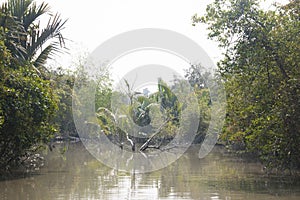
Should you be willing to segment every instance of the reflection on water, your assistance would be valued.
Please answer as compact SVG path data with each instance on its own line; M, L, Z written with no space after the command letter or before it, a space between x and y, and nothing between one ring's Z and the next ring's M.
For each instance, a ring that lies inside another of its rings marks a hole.
M225 200L238 199L300 199L300 182L290 181L287 178L271 177L266 177L262 171L262 166L257 163L247 162L229 155L220 147L215 147L213 151L208 156L203 159L197 158L198 154L199 146L193 146L176 162L164 169L150 173L142 174L133 171L131 174L123 172L118 172L103 165L93 158L84 148L81 144L71 144L65 154L61 154L58 146L55 151L47 154L45 166L37 173L27 177L3 181L0 182L0 199L11 199L15 200L20 199L52 199L99 199L103 200L110 199L116 200L121 199L150 200L161 199L221 199Z

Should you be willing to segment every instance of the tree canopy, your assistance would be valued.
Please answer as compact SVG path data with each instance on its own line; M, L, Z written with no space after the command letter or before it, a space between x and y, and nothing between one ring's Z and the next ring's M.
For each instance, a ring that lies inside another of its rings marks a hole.
M9 0L0 6L0 156L0 166L1 170L6 170L18 165L24 161L44 144L48 142L56 131L56 126L53 120L58 107L58 99L51 82L45 78L49 75L44 63L56 52L59 52L59 45L63 44L63 38L60 31L63 29L65 21L62 21L58 15L50 17L48 25L44 28L41 28L37 18L49 12L49 8L48 4L43 3L39 5L30 0Z
M57 52L61 51L60 48L64 46L64 38L61 32L64 28L66 20L62 20L59 14L55 14L54 16L50 16L50 7L47 3L42 3L38 5L32 0L9 0L0 6L0 23L6 33L7 40L5 41L6 47L12 52L12 57L17 59L20 62L31 61L34 67L45 70L45 64L48 58L50 58ZM49 18L46 27L42 27L40 24L40 18L48 14L49 14Z
M259 5L259 0L216 0L207 7L206 14L200 17L196 15L193 16L193 23L205 23L209 30L209 38L215 39L224 50L224 58L218 63L219 71L226 84L228 104L228 114L222 138L230 144L234 144L240 148L258 155L267 167L281 169L300 169L300 151L298 147L300 140L300 70L299 66L300 52L300 12L300 0L291 0L287 5L277 6L272 10L263 10Z

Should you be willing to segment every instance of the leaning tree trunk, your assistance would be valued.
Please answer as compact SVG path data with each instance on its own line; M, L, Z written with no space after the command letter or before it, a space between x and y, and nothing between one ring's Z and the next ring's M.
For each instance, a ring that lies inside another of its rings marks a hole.
M152 134L146 142L141 146L139 150L141 151L145 151L148 147L149 149L149 144L155 136L159 134L164 126L171 120L169 119L167 120L160 126L156 132ZM159 148L159 147L160 146L156 147Z

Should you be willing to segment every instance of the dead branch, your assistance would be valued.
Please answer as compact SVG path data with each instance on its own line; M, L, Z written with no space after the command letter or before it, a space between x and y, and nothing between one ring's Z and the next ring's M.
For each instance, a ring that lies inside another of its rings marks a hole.
M161 126L160 126L156 132L152 134L146 142L141 146L139 150L142 151L140 152L147 150L145 149L149 148L149 144L155 136L159 134L161 130L171 119L166 120Z

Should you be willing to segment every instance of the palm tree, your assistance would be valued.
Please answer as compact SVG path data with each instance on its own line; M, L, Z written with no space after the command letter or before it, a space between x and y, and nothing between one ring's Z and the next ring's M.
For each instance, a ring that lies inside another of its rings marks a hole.
M7 2L2 4L0 8L1 15L0 16L0 24L6 32L8 37L7 46L11 52L13 57L22 62L30 61L36 69L40 71L46 71L44 65L48 59L53 57L52 56L56 53L61 51L60 47L64 47L65 43L65 40L61 33L64 28L66 21L61 19L59 14L51 15L50 11L50 7L46 2L38 5L32 0L8 0ZM50 17L46 27L42 28L40 26L39 18L48 13Z

